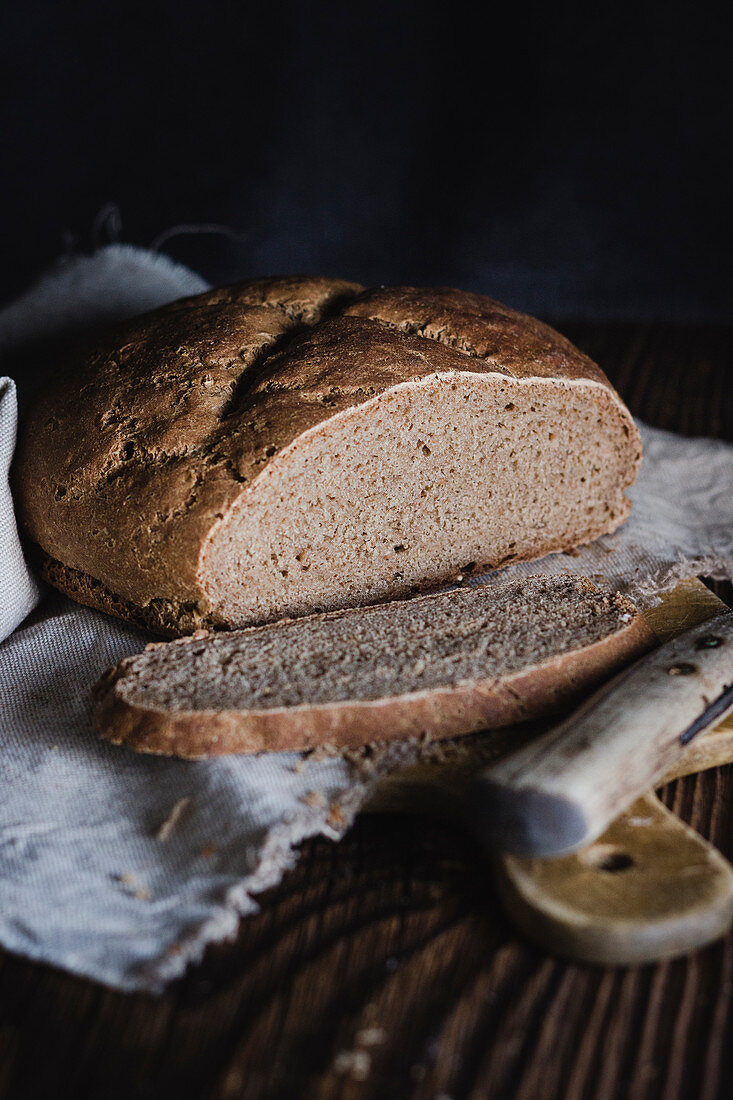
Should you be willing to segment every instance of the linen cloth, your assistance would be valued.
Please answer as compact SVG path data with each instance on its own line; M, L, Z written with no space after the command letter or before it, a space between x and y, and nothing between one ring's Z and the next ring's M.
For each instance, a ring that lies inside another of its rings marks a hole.
M257 909L256 893L276 883L296 858L296 845L317 832L338 839L383 773L416 760L422 749L414 742L399 743L374 754L369 769L356 768L339 756L316 759L289 753L189 762L142 756L98 741L90 725L90 687L107 666L143 647L149 636L47 590L43 595L22 559L7 478L16 430L15 386L0 379L0 639L0 773L0 941L5 948L125 990L159 991L202 954L207 944L235 933L240 917ZM584 573L647 603L679 577L704 573L721 578L733 576L733 448L712 440L688 440L643 426L645 455L630 518L620 531L580 550L576 556L557 555L492 574L489 583L542 571ZM205 288L203 280L161 257L123 246L111 246L92 257L67 263L0 315L0 348L10 348L38 335L52 336L102 320L119 318Z

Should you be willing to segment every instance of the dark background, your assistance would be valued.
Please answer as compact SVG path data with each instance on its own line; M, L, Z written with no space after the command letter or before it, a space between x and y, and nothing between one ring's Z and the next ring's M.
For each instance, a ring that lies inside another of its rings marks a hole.
M495 5L415 2L309 3L279 0L266 4L158 0L122 3L27 0L3 7L0 43L3 247L0 300L9 298L66 249L86 250L113 237L148 246L176 224L217 223L233 233L176 236L161 246L215 282L271 272L319 271L374 283L452 284L485 292L521 308L556 317L726 321L731 317L731 169L730 48L713 6L697 3Z

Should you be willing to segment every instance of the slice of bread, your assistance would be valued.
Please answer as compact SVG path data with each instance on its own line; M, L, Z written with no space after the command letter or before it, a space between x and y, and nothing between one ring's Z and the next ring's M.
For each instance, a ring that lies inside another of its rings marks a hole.
M636 608L621 595L605 595L584 577L536 577L495 586L468 587L370 607L332 612L240 631L211 633L152 646L112 668L96 687L96 727L103 737L141 751L193 758L214 754L303 749L323 743L346 746L417 735L440 738L527 720L560 710L652 644L655 637Z
M242 626L393 598L475 571L574 547L615 529L630 510L624 490L635 478L641 452L639 434L627 409L599 368L551 328L481 296L445 289L384 288L363 292L355 285L326 278L259 279L172 304L129 323L64 370L24 423L14 469L16 495L25 532L38 546L46 578L79 601L166 633L188 633L200 627Z

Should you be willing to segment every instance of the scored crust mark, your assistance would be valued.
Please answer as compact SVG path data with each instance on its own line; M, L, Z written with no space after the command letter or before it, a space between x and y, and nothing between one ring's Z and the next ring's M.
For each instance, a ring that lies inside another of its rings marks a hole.
M342 747L407 736L449 737L534 718L560 710L654 642L654 637L632 604L619 595L605 595L583 577L536 577L495 587L459 590L359 609L343 610L241 631L226 631L151 646L107 672L95 690L97 730L108 739L142 751L194 757L223 753L304 749L323 742Z
M145 602L154 596L187 602L197 599L194 575L197 528L207 529L248 479L231 456L237 441L230 421L222 431L221 418L241 377L278 338L306 322L313 324L332 300L342 301L360 289L352 284L322 279L275 279L258 281L177 302L120 327L34 408L20 439L15 474L25 530L51 557L98 580L130 602ZM187 535L174 529L193 515L189 561L183 563L182 584L175 585L175 547L168 561L162 542L187 543ZM231 436L228 448L217 444Z
M334 295L319 311L304 308L302 304L297 308L291 303L280 303L268 302L264 304L270 308L282 309L292 321L292 326L269 344L264 346L260 354L248 367L247 373L243 372L233 390L228 402L221 411L219 419L223 422L237 412L241 403L246 399L257 374L266 375L270 360L277 356L282 356L292 344L311 328L333 317L338 317L358 293L358 289L354 287Z
M257 280L183 300L120 327L38 404L21 433L14 476L25 532L72 576L83 575L124 607L165 606L184 632L197 620L231 625L394 595L446 579L470 562L490 567L577 545L618 526L629 508L622 491L633 479L639 459L639 437L626 409L598 368L553 330L485 298L450 290L381 289L369 291L334 279L285 278ZM588 461L586 489L575 486L577 522L544 515L548 488L533 502L529 485L563 477L558 465L568 444L576 460ZM509 481L510 499L523 498L523 538L472 540L466 525L492 529L482 508L497 473ZM381 577L359 591L364 561L348 564L338 593L318 588L318 551L332 580L339 575L336 531L349 554L360 540L368 564L400 553L400 566L380 565ZM252 503L262 531L288 498L294 506L272 535L272 547L233 543L245 532L240 522ZM235 602L215 597L209 570L211 541L219 538L228 563L219 580L237 573ZM410 524L428 525L430 508L444 545L433 562ZM247 606L247 589L271 589L268 606ZM560 430L543 421L541 403L552 390L546 411L559 418ZM321 534L310 549L294 545L308 530ZM472 502L460 490L472 477L477 491ZM416 487L418 498L401 500L399 488ZM397 503L388 516L378 502L387 496ZM354 505L336 517L334 500ZM460 515L451 513L451 500L462 500ZM514 431L521 453L517 459L510 437ZM451 542L456 521L464 531ZM571 418L583 421L574 433Z
M286 286L279 291L262 280L238 294L233 287L228 295L215 292L214 302L206 302L205 317L195 316L197 345L191 349L187 369L189 377L176 377L177 385L185 390L192 387L191 374L215 368L229 375L223 401L215 411L208 434L191 443L162 447L155 438L150 447L138 439L142 425L132 416L121 413L134 395L135 379L131 374L129 384L125 385L125 374L120 375L121 386L109 414L103 413L103 423L110 424L115 422L134 438L124 442L106 470L102 470L93 491L99 492L108 484L129 471L132 463L138 466L164 465L178 460L199 458L205 467L221 460L222 468L240 483L245 481L228 458L216 454L217 441L259 376L266 375L269 362L281 353L302 334L328 317L337 315L356 294L359 288L341 284L336 292L301 298L288 297L284 291L293 285L293 280L285 280ZM248 341L227 358L206 356L206 344L220 334L221 324L218 317L212 327L210 320L214 303L219 308L263 310L271 311L271 316L257 316L256 332L244 331ZM174 304L182 312L192 312L197 298ZM210 374L204 373L203 384L210 388L214 381ZM154 376L151 381L160 383Z
M158 446L150 448L136 441L127 440L106 470L102 470L93 491L99 493L112 482L130 472L132 463L147 470L154 466L159 468L182 459L198 462L201 468L185 500L175 508L155 514L159 523L183 517L198 500L198 491L205 480L206 469L218 465L220 472L239 485L249 481L239 470L231 457L220 449L220 443L232 436L232 420L241 412L241 408L249 399L258 377L267 380L271 361L287 354L287 350L312 328L332 316L336 316L358 292L354 289L342 292L329 299L323 308L317 310L312 302L295 303L275 297L256 303L258 307L283 313L288 318L289 326L265 341L253 352L251 348L244 348L222 366L230 372L236 366L242 365L231 386L229 396L218 410L209 432L196 443L166 450ZM134 434L139 426L130 416L119 418L118 423L125 426L128 433ZM241 304L241 299L223 299L228 303ZM196 364L203 368L205 361L199 358ZM116 404L125 401L122 394Z

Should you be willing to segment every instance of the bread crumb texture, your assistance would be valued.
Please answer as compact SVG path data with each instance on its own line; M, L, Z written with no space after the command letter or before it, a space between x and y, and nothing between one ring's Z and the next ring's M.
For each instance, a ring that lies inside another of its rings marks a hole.
M636 609L621 595L604 593L585 578L567 575L458 589L370 606L308 616L244 630L222 631L154 646L122 661L103 678L95 690L97 730L109 739L142 750L194 757L213 753L315 748L306 761L324 759L349 746L364 746L348 760L365 776L374 766L369 746L386 738L417 737L427 750L433 740L534 718L562 707L650 645L653 637ZM316 786L303 795L303 803L315 809L326 808L326 796Z
M483 569L573 548L617 528L630 510L623 490L633 482L640 459L640 437L627 410L599 368L551 328L486 298L449 289L381 288L367 291L344 281L316 278L276 278L250 281L171 304L126 324L58 369L59 383L44 395L26 419L13 472L23 528L37 546L46 578L79 601L164 633L186 633L213 626L236 627L388 598Z
M120 693L150 709L197 711L247 709L266 710L353 700L370 701L422 691L453 687L464 681L490 680L536 665L579 646L591 644L624 627L636 612L620 595L604 595L579 576L536 578L495 587L483 586L324 615L312 616L248 630L216 632L174 647L164 643L126 660L124 679L117 682ZM337 753L335 745L323 744L309 758L319 761ZM324 805L322 793L313 790L303 797L308 805Z

